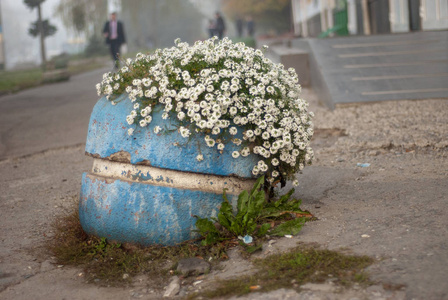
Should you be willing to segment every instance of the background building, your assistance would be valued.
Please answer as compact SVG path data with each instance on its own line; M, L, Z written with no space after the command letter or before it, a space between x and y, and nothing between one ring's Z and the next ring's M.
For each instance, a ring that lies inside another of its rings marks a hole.
M294 31L296 35L307 37L356 34L362 35L405 32L425 30L439 30L448 29L448 0L292 0Z

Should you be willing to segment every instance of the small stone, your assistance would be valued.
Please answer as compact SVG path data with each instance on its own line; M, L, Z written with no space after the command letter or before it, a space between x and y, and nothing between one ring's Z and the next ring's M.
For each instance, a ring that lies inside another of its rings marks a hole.
M184 297L188 294L187 293L186 289L181 289L178 295L179 295L179 297L183 298Z
M202 274L207 273L210 271L210 264L202 259L196 258L187 258L179 261L178 264L177 271L184 275L185 276L194 275L198 275Z
M122 278L125 279L129 278L129 274L125 273L126 274L123 274Z
M193 281L193 286L195 286L203 282L201 281L203 280L199 280L194 282Z
M368 155L371 156L377 156L381 153L377 150L372 150L368 152Z
M368 238L371 236L367 234L364 234L360 236L363 238Z
M179 277L175 276L167 287L165 292L163 295L164 298L169 298L173 297L179 293L180 289L180 282Z
M367 288L366 287L366 291L377 297L380 297L383 293L384 295L385 291L384 288L380 285L374 285Z

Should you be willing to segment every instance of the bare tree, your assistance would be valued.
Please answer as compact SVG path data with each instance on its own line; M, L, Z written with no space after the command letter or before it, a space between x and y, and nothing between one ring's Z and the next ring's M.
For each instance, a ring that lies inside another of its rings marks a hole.
M56 32L57 28L50 24L48 20L42 20L41 4L46 0L24 0L25 5L27 6L32 10L37 7L38 16L38 20L32 23L29 31L30 35L35 37L39 36L40 38L41 58L42 62L42 66L45 67L46 63L46 54L45 45L44 41L46 37L52 35Z

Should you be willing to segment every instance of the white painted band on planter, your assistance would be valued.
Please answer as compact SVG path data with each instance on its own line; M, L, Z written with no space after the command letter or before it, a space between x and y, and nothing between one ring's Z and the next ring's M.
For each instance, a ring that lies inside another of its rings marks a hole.
M255 183L255 179L245 179L229 176L221 176L188 172L183 172L174 170L164 169L141 165L135 165L128 163L118 162L96 158L94 159L92 171L93 175L109 178L148 184L182 189L195 190L214 193L221 194L226 187L226 194L238 195L241 191L246 190L250 191Z

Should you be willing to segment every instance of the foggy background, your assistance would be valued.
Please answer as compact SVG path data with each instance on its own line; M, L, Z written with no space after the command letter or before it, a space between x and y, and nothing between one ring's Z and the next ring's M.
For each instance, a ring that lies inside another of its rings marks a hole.
M209 19L214 19L216 11L221 11L227 26L226 36L235 37L235 21L237 17L245 18L250 10L256 11L259 2L252 0L242 1L251 4L245 6L246 12L241 12L241 2L233 0L128 0L124 1L116 0L46 0L41 4L42 12L42 20L49 19L50 23L58 28L56 33L45 38L46 56L47 61L60 53L91 55L109 55L102 34L102 26L106 21L110 12L117 11L118 19L123 22L126 36L128 52L132 54L138 51L147 51L154 48L169 47L174 46L174 40L178 38L189 43L209 38L207 28ZM32 10L27 7L22 0L0 0L0 45L0 64L4 64L7 70L30 68L41 64L39 38L32 37L28 32L31 23L37 21L37 9ZM290 30L289 12L281 11L286 17L278 16L278 7L285 7L289 9L289 0L275 0L270 4L274 9L258 19L262 21L256 24L256 34L271 33ZM84 10L91 10L79 20L79 16L74 16L73 7L83 5ZM73 20L78 18L78 29ZM268 23L273 22L273 29Z
M0 0L1 10L1 16L2 22L6 69L10 69L16 67L25 67L28 65L38 65L41 61L40 57L39 38L34 38L27 33L31 23L37 20L37 14L36 10L31 11L21 0ZM47 54L48 58L62 52L65 45L75 36L68 32L62 25L62 21L58 18L53 17L54 10L59 0L47 0L42 6L42 15L43 19L51 19L51 21L58 29L56 34L46 39L45 43L47 48Z

